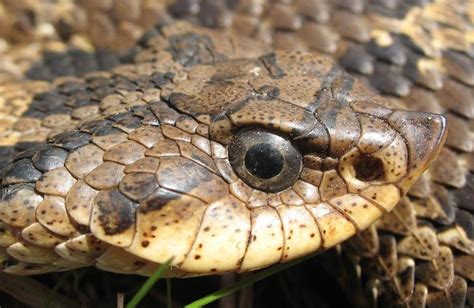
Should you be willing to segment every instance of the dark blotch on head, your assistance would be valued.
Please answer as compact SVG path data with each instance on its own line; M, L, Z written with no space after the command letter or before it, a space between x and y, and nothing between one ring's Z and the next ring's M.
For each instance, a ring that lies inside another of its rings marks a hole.
M212 39L206 35L201 35L194 33L187 33L183 34L170 36L169 41L170 46L167 50L172 54L174 60L185 66L189 66L206 63L212 63L217 60L224 60L226 57L218 52L215 48Z
M272 78L277 79L281 78L286 75L285 74L284 70L278 66L276 54L274 52L267 54L259 58L262 62L270 74Z
M136 204L134 203L122 194L116 189L111 189L113 190L100 192L96 199L97 206L100 212L100 214L98 218L106 235L115 235L123 232L133 225L135 221L135 212Z
M173 200L180 198L180 194L161 188L156 189L145 201L141 203L138 209L140 213L146 214L151 211L157 211L161 210L164 206Z

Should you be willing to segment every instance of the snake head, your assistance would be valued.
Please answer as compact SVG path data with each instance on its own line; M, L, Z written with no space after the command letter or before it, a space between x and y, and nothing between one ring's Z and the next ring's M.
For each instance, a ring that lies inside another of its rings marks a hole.
M140 75L139 83L152 86L140 92L121 90L102 99L95 120L79 124L77 129L51 137L48 143L19 155L3 174L0 219L22 239L11 242L5 252L25 266L7 267L8 272L25 274L30 263L38 272L64 269L93 264L100 268L120 272L150 274L157 264L172 260L175 275L192 275L252 270L293 259L334 246L366 227L393 208L439 152L445 137L446 119L441 115L395 110L386 100L367 89L361 81L345 73L328 57L296 52L276 52L255 59L222 61L211 65L194 65L178 78L172 74L150 74L148 82ZM130 85L119 72L109 82ZM84 88L93 88L98 82L86 79Z
M387 100L374 94L357 79L343 72L327 57L295 52L278 52L265 55L257 60L238 60L223 62L213 66L195 66L190 73L190 78L163 92L166 99L174 108L209 124L210 139L224 147L224 161L219 169L221 175L229 184L231 199L244 204L250 213L250 234L244 255L239 262L240 270L254 269L279 261L289 260L316 250L333 246L360 230L365 229L383 214L393 209L410 187L437 156L446 136L446 117L436 114L392 109Z

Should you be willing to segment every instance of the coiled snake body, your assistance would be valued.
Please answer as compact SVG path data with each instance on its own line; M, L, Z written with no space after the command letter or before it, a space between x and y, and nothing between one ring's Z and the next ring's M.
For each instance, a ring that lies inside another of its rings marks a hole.
M65 50L46 53L43 61L23 60L20 55L30 49L17 41L37 36L35 24L18 34L18 21L23 17L21 9L5 21L6 61L10 61L0 87L6 114L3 132L2 183L0 209L0 259L4 272L25 275L93 266L109 271L147 275L172 257L172 276L180 277L258 269L332 247L357 234L343 246L362 270L369 294L386 294L392 303L416 306L470 303L472 272L472 195L470 118L474 117L473 90L472 3L405 4L396 2L302 1L287 3L153 2L147 3L118 1L109 6L76 3L92 24L82 28L70 7L45 20L57 28L50 37L38 39L37 48ZM78 49L84 37L96 47L119 48L156 22L161 23L124 56L99 50L88 53ZM447 134L447 117L451 123L446 147L441 149ZM151 12L148 20L129 16ZM115 66L110 59L129 63ZM441 158L422 174L439 154ZM51 83L26 79L52 79ZM20 105L21 113L8 107ZM195 23L220 29L200 28Z

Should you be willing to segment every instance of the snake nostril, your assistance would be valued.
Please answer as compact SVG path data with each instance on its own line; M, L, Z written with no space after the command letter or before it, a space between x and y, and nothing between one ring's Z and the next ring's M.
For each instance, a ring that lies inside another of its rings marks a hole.
M355 176L358 180L366 182L382 180L384 176L384 172L383 163L379 158L373 157L369 155L363 155L355 161L353 167L355 172Z

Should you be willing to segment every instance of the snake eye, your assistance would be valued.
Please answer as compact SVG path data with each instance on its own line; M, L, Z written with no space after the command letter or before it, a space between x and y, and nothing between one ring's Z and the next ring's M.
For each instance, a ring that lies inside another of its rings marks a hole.
M267 192L277 192L285 189L289 187L298 179L302 166L302 156L293 146L289 140L281 136L259 129L247 129L239 132L233 139L229 145L229 160L234 169L241 179L249 185L257 189Z

